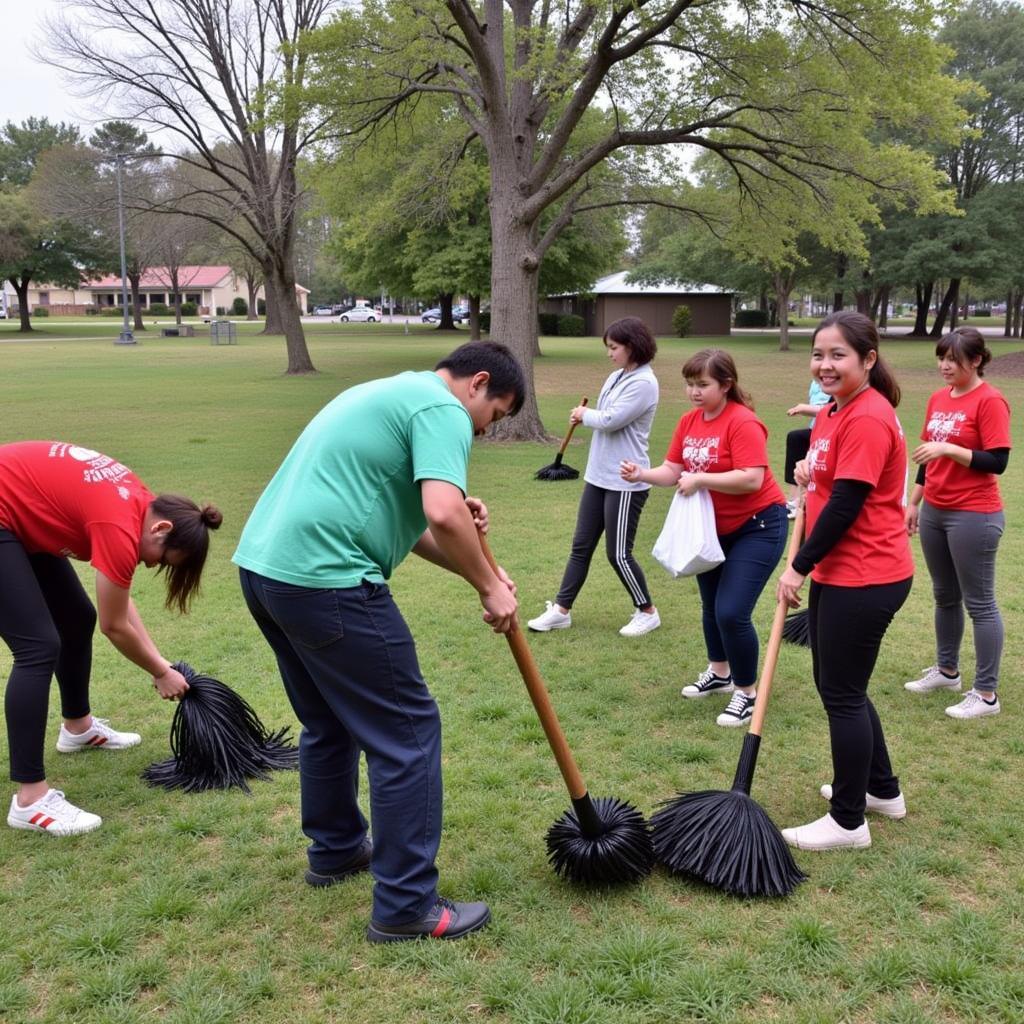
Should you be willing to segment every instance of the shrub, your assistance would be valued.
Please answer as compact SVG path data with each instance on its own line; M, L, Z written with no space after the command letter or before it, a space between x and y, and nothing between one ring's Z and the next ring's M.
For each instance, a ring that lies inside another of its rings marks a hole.
M102 307L100 310L100 315L112 318L123 318L122 307L111 306L109 307ZM129 315L131 315L131 309L129 309Z
M566 314L558 317L557 330L558 336L574 337L583 336L585 333L585 322L582 316L572 314Z
M734 322L734 326L739 327L766 327L768 324L768 316L767 311L756 309L742 309L736 311Z
M266 316L266 304L265 299L257 299L257 311L258 315L262 316Z
M37 306L33 309L32 314L35 317L48 317L50 314L48 308L43 306Z
M248 313L248 304L246 299L239 296L234 299L232 304L231 311L232 315L239 316L246 316Z
M480 332L489 332L491 323L491 314L489 310L485 311L481 311L479 315Z
M992 315L992 311L991 308L985 307L977 307L972 315L980 317L988 317Z
M687 337L690 332L692 317L690 307L684 303L675 308L672 317L672 325L678 337L683 338Z
M215 312L217 317L224 317L226 314L226 307L222 306L217 306Z
M149 307L149 313L159 316L167 316L170 311L166 303L152 303Z
M98 315L100 311L98 307L94 305L89 305L85 307L85 315Z
M540 334L549 336L558 334L559 313L541 312L538 315L538 325Z
M182 302L181 307L181 316L192 317L197 316L198 308L197 303L193 302Z

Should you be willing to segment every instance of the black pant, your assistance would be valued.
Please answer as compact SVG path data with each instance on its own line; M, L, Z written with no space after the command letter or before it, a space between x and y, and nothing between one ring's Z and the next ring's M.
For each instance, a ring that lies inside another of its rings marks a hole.
M5 712L10 758L10 777L14 782L31 783L46 779L43 756L51 677L56 673L61 696L62 715L66 718L80 718L90 714L89 695L92 643L97 614L68 559L45 554L28 554L16 536L0 528L0 635L13 654L13 666L6 689Z
M786 482L792 485L796 484L794 473L796 463L807 456L809 450L811 434L811 428L802 428L789 431L786 437L786 455L784 471L784 478Z
M809 600L809 621L814 680L828 716L833 764L831 815L842 828L858 828L864 821L866 792L882 799L892 799L900 793L899 782L892 769L879 716L867 696L867 689L885 631L911 591L912 577L899 582L863 587L842 587L811 582Z
M603 532L605 536L607 558L638 609L652 604L644 573L632 555L634 541L640 515L650 491L613 491L586 483L581 497L571 552L555 603L570 610L587 577L592 557Z

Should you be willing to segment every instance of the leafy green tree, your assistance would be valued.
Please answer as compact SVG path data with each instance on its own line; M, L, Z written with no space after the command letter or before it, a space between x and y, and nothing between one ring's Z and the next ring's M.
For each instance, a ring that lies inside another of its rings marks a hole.
M307 98L342 131L361 138L389 131L408 107L428 96L443 98L447 111L487 150L492 251L491 281L492 333L509 341L532 379L539 268L565 222L590 203L593 173L614 154L633 155L638 169L655 146L682 145L711 151L726 163L751 199L826 171L878 188L896 187L878 177L879 157L896 157L899 147L874 144L867 131L881 115L894 125L927 122L933 135L952 138L959 121L956 85L941 74L941 54L931 37L936 10L929 0L864 0L856 5L805 0L768 0L742 18L729 0L640 0L620 5L580 0L563 4L456 0L370 0L346 9L307 43L315 65ZM498 425L504 437L535 438L543 434L532 386L523 413ZM599 102L610 115L598 124L586 116ZM617 200L645 201L631 186ZM560 209L544 229L545 211Z
M45 117L29 117L17 125L9 120L0 131L0 186L24 187L29 181L42 153L55 147L77 143L80 139L79 129L73 125L62 122L55 124Z

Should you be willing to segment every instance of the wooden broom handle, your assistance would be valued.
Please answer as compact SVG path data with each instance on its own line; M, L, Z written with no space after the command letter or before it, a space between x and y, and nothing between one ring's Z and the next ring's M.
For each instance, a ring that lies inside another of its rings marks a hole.
M572 799L577 800L586 797L587 789L570 750L523 631L516 621L514 629L505 635L559 768ZM484 534L478 533L482 551L492 570L497 574L497 565Z
M577 424L573 421L570 425L557 454L560 456L564 454L569 444ZM581 400L580 404L584 406L588 406L588 399L585 395Z
M749 733L760 737L767 710L771 687L781 645L786 615L789 610L785 602L779 600L776 607L757 690L755 705L749 729ZM793 525L786 558L787 568L792 567L792 563L802 541L805 514L803 501L801 500Z

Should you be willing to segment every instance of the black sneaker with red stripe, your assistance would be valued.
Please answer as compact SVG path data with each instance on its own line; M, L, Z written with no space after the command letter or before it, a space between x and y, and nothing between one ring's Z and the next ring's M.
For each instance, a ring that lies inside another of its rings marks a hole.
M389 943L429 937L452 940L461 938L484 927L490 921L490 910L485 902L456 902L440 897L429 912L420 919L400 925L385 925L372 921L367 930L367 940L376 943Z

